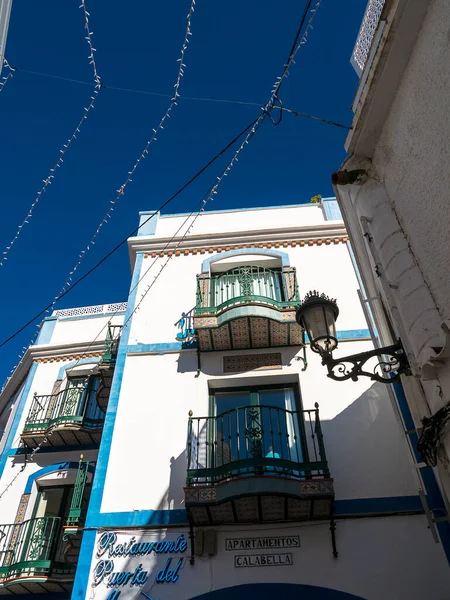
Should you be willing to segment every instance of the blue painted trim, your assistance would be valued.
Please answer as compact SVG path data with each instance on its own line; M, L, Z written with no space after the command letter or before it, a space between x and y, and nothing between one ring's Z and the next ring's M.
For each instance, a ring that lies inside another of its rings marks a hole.
M84 600L87 595L88 580L91 566L91 561L94 560L94 555L96 532L95 530L85 530L83 534L81 547L77 565L71 600Z
M100 513L85 526L95 529L100 528L141 527L173 525L187 526L188 522L186 510L143 510L128 512ZM423 513L423 508L419 496L400 496L396 497L369 498L340 500L335 501L335 514L336 518L348 516L369 516L375 514L410 513Z
M92 358L87 357L82 359L74 360L64 364L58 371L57 380L62 380L65 375L65 371L73 366L77 365L77 366L85 364L96 364L100 361L100 357L90 357Z
M343 330L335 332L338 340L345 340L366 339L371 340L371 338L369 329L357 329L353 330Z
M124 527L176 525L188 525L187 512L183 509L177 509L173 510L144 510L129 512L100 513L95 524L90 523L90 526L115 528L116 527Z
M98 450L99 444L92 444L86 445L73 445L69 446L49 447L42 447L39 451L39 455L51 453L62 453L66 454L69 452L81 452L93 450ZM28 454L31 452L30 448L24 447L11 448L8 454L10 456L16 456Z
M243 212L261 210L277 209L290 208L296 208L309 207L314 206L320 208L320 204L311 204L309 197L304 203L299 204L275 205L255 207L239 208L219 210L206 210L205 213L210 214L216 214L238 212ZM169 213L161 215L161 218L187 216L192 213ZM322 201L335 200L335 197L328 197L326 198L322 198ZM141 214L151 214L155 211L150 211L146 213L138 213Z
M104 313L99 313L91 315L82 315L71 317L63 317L59 318L59 321L62 322L74 321L99 318L110 317L118 315L124 315L126 311L120 311L116 312Z
M49 473L54 472L61 470L78 470L79 462L63 462L61 463L56 463L42 468L29 476L23 493L31 493L32 487L36 479L38 479L45 475ZM88 471L92 473L95 471L95 467L89 464Z
M126 350L127 354L138 353L161 353L179 351L189 349L195 349L197 345L188 345L184 342L170 342L166 343L144 344L131 345L127 346Z
M289 257L287 253L275 250L260 248L247 248L243 249L231 250L214 255L206 259L202 263L201 273L209 273L211 264L213 263L230 257L242 255L263 255L282 259L281 260L283 267L287 267L290 265L289 261Z
M132 315L135 306L137 291L143 260L143 252L137 252L125 317L125 321L130 320L122 330L107 410L97 462L96 472L94 477L85 526L87 528L94 526L100 516L100 511L111 448L113 433L116 417L127 352L127 348L133 319ZM88 582L91 562L94 554L95 531L84 531L82 543L73 591L72 598L85 598Z
M127 354L146 353L156 353L175 352L188 349L195 349L196 345L191 342L168 342L164 343L140 344L130 345L126 347ZM358 339L371 340L369 329L360 329L356 330L344 330L336 332L338 340L356 340ZM306 340L308 341L307 335Z
M8 434L0 461L0 479L2 475L8 458L9 453L16 438L17 437L19 424L29 395L36 371L38 367L38 363L33 363L26 379L19 403L15 412L14 418Z
M403 512L423 512L423 507L419 496L400 496L396 497L390 497L368 498L355 499L335 500L335 517L354 515L364 515Z
M54 330L58 320L57 317L48 317L43 321L38 337L36 341L36 345L41 345L50 343Z
M434 472L431 467L425 466L419 469L426 493L428 505L436 518L447 515L447 511L445 503ZM400 383L394 383L393 388L404 423L406 431L410 431L409 436L416 460L420 464L423 460L418 448L418 436L415 430L415 426L403 387ZM439 522L436 525L447 560L450 565L450 522Z
M324 216L326 221L335 220L343 220L343 219L337 200L334 198L329 198L325 199L322 199L322 204Z
M140 229L138 231L137 236L148 236L155 235L158 221L160 214L161 213L153 211L145 212L139 212L140 221L139 219L139 225ZM141 224L145 222L150 215L155 215L146 223L141 228Z

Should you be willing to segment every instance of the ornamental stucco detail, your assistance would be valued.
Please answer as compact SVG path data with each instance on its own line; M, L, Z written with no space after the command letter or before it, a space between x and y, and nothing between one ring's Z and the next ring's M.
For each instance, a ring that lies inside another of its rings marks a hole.
M378 25L385 2L385 0L369 0L366 9L358 35L353 51L351 61L359 76L361 75L366 63L370 50L373 38Z

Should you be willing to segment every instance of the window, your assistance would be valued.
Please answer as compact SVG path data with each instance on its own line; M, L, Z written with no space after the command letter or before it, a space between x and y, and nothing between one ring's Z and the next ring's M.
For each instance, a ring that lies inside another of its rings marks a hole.
M281 459L298 463L303 462L306 451L301 433L303 426L303 414L296 409L300 403L296 386L268 386L243 389L217 390L212 396L212 414L215 418L215 430L208 432L214 437L215 455L215 465L219 466L227 463L268 458Z
M285 297L282 278L282 272L280 268L267 268L259 266L250 266L246 265L233 268L223 272L211 274L210 301L210 305L216 307L234 298L243 297L257 297L266 298L280 302L285 301Z

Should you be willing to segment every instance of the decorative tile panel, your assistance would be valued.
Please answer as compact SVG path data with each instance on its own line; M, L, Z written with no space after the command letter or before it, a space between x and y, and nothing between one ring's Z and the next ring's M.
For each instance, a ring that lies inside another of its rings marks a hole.
M313 513L314 517L318 517L319 518L324 517L328 517L330 514L331 504L331 500L327 499L315 499L313 507Z
M244 318L240 318L231 322L231 328L233 347L235 349L240 349L247 348L251 347L250 340L248 320Z
M284 497L278 496L261 496L262 521L276 521L283 520L285 515L285 501Z
M227 502L216 506L212 506L209 508L211 517L213 522L218 524L225 523L234 523L234 517L231 502Z
M198 507L192 508L189 509L189 513L193 521L197 525L205 525L209 524L209 519L207 511L205 507Z
M281 353L267 353L265 354L253 354L243 355L225 356L223 359L223 369L224 373L242 372L255 370L276 369L282 368L282 358Z
M213 344L215 350L228 350L232 348L231 343L230 335L228 325L224 325L220 327L212 330Z
M303 345L302 328L296 323L294 324L289 324L290 345Z
M212 347L210 335L209 330L203 330L199 329L201 330L197 330L197 336L199 345L199 349L203 351L210 351L213 349Z
M270 326L271 346L288 346L288 325L275 322L276 321L270 321Z
M251 329L251 335L253 347L258 348L269 347L269 342L268 331L269 324L267 319L260 317L254 317L250 319Z
M311 507L311 500L299 500L292 498L288 498L288 516L289 520L300 520L309 519L310 515Z
M258 502L256 497L252 496L253 497L247 497L239 498L235 500L235 504L237 520L239 522L253 522L259 520Z
M321 480L317 479L318 480L308 480L299 482L300 488L300 494L305 496L314 495L334 495L333 479L325 479Z

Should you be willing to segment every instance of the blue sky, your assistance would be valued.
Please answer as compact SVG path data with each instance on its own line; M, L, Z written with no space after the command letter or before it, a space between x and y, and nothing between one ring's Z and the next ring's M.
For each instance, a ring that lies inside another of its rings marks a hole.
M179 104L145 160L79 271L80 275L137 225L138 211L157 208L260 112L257 106L196 100L183 100L183 96L264 103L288 55L306 0L229 0L225 2L197 0ZM0 332L3 340L54 298L149 137L166 109L169 99L142 93L104 89L54 181L36 207L35 212L0 271L2 325ZM13 236L63 145L74 129L93 91L89 86L27 73L23 69L90 82L92 75L84 33L84 18L78 0L14 0L5 57L19 70L0 95L2 158L0 166L2 184L1 253ZM345 130L286 114L277 128L266 120L208 208L212 210L309 202L313 194L332 195L330 175L344 159ZM87 0L99 74L106 85L171 95L173 89L190 0L152 1ZM352 115L350 108L358 81L349 61L365 7L365 0L323 0L306 45L302 47L280 95L285 107L350 125ZM127 251L125 247L58 304L59 308L126 300L130 279ZM215 165L164 211L168 213L191 211L218 175L223 162ZM0 381L8 374L23 346L27 345L36 327L32 327L0 350Z

